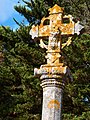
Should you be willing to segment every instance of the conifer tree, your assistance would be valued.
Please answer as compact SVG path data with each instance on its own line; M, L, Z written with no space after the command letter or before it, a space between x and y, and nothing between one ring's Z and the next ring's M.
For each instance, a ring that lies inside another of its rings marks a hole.
M1 114L0 115L0 119L13 120L11 119L20 120L40 120L41 113L41 109L42 105L41 106L42 96L42 90L40 86L40 81L39 79L34 77L33 74L33 69L36 67L40 68L40 65L45 63L45 58L44 60L45 52L45 51L40 48L38 44L38 41L34 42L29 34L32 24L39 24L42 17L48 15L48 8L52 7L55 3L65 8L66 13L64 14L72 14L76 19L74 20L81 19L82 23L85 27L86 30L84 34L78 37L76 35L73 40L71 45L63 50L64 61L70 68L71 69L74 81L66 86L64 93L63 104L63 119L68 120L82 120L84 119L89 120L90 118L90 85L89 81L90 77L89 70L90 72L90 34L89 30L90 30L89 26L90 20L89 22L90 12L89 1L85 0L80 1L76 0L52 0L54 1L46 0L31 0L26 1L22 0L25 4L25 6L15 6L16 11L23 15L29 23L29 26L25 26L24 24L19 24L15 19L16 23L21 27L15 31L14 31L9 28L3 27L0 31L0 37L1 43L3 47L4 61L1 65L0 68L1 69L0 74L0 89L1 97L0 101L1 105L0 110Z
M38 79L33 77L33 68L36 66L40 66L44 60L41 50L31 39L30 35L29 34L29 29L31 28L24 26L19 28L19 30L14 31L3 27L3 31L0 33L2 37L1 42L2 40L2 45L4 46L3 50L4 58L4 62L1 64L0 69L1 67L0 76L1 80L0 82L1 90L0 88L1 98L1 103L0 112L1 110L0 118L9 120L12 119L34 119L34 117L36 118L37 116L40 117L38 114L41 112L40 106L41 108L41 91L39 86L39 82L40 83ZM42 61L41 62L40 57L42 57Z

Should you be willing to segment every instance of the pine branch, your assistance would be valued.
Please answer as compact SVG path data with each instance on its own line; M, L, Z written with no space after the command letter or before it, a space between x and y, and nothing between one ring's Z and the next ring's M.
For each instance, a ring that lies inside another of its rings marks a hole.
M14 18L12 19L15 21L17 25L21 26L21 24Z

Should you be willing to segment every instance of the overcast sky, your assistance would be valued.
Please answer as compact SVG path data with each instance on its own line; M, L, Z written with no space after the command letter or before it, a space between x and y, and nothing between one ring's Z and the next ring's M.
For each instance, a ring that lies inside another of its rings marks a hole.
M0 25L9 26L14 29L18 27L16 23L14 22L13 18L14 18L18 21L22 21L24 19L19 13L14 10L14 6L16 5L23 4L22 1L22 0L0 0ZM19 3L17 2L19 1Z

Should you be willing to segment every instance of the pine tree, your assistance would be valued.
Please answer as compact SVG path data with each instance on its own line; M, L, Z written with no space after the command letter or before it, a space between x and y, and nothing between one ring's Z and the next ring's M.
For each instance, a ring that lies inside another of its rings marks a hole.
M4 46L3 50L4 58L4 62L0 67L1 67L0 76L1 80L0 83L2 96L1 103L2 103L0 108L1 113L0 118L9 120L10 119L32 119L37 116L39 117L39 115L38 115L41 111L40 106L41 108L41 91L39 86L39 82L40 83L38 79L33 77L33 69L36 65L37 67L44 62L44 58L41 52L41 49L39 49L38 45L33 42L29 34L29 30L30 28L25 26L21 26L19 30L14 31L3 27L3 30L1 34L2 36L1 42L2 40L2 45ZM40 58L40 57L42 57L42 62ZM5 100L6 98L7 100L7 101ZM5 86L5 91L4 88Z
M75 81L71 84L67 85L65 93L66 93L69 95L67 96L65 96L65 98L67 97L67 102L66 100L64 103L64 107L67 109L63 111L66 113L68 113L68 111L72 111L71 113L73 116L76 115L78 116L82 114L83 115L84 113L82 112L85 112L89 110L89 107L84 105L83 100L85 96L90 96L89 93L89 77L90 79L89 72L90 64L88 59L89 59L89 54L87 59L87 57L85 57L85 53L87 55L90 51L88 46L86 51L86 49L87 43L90 44L89 40L90 38L89 34L84 34L84 35L77 37L73 41L72 47L71 45L70 48L66 48L63 52L65 53L67 64L71 69L73 74L74 80ZM41 19L43 16L43 9L39 9L38 8L38 2L40 7L41 8L42 8L41 5L40 3L43 2L43 7L45 10L51 7L55 4L57 4L65 8L66 14L71 14L75 17L75 21L80 20L81 20L83 25L85 26L86 32L87 33L89 33L90 28L89 27L89 17L90 13L89 9L88 2L84 0L82 2L76 1L69 1L64 0L58 1L59 0L53 1L42 1L44 0L38 1L39 0L35 1L31 1L31 5L30 3L29 7L32 8L32 4L35 8L34 10L34 14L32 14L34 17L36 21L35 22L36 24L37 19ZM38 9L40 16L38 18L38 11L36 14L36 10ZM47 12L44 12L44 16L48 15ZM71 101L70 104L67 105L67 104L69 100ZM76 93L75 95L74 92L76 89ZM68 94L73 94L74 95L71 95ZM26 4L28 5L27 1ZM18 11L18 12L23 13L19 11ZM87 13L85 12L86 10L87 12ZM83 48L83 49L80 48L84 47ZM66 115L65 113L64 117ZM88 63L88 68L87 66ZM85 92L80 92L83 91ZM17 6L16 9L17 10ZM18 8L19 10L19 7Z
M75 39L70 47L71 48L65 48L64 52L65 56L65 61L67 61L67 64L70 68L71 69L74 81L66 86L66 87L64 95L64 109L63 109L65 113L64 115L65 119L68 118L67 120L71 119L76 120L81 120L86 119L86 120L90 119L90 76L89 72L90 68L90 50L89 46L90 44L90 35L85 33L84 34L80 36ZM87 101L85 100L87 97ZM87 115L87 119L86 117Z
M66 13L64 14L72 14L76 19L80 18L86 29L86 33L80 36L73 39L72 45L71 45L63 50L63 54L65 61L70 68L71 69L74 80L74 81L66 86L64 94L63 103L63 119L72 120L80 120L86 119L88 120L90 115L90 85L89 81L90 77L89 73L90 67L90 50L89 46L90 44L89 25L89 13L90 13L89 9L89 5L87 1L85 0L78 2L78 0L52 0L54 1L46 0L32 0L30 1L24 1L25 5L26 6L15 6L16 11L17 11L26 18L29 23L29 26L25 26L24 24L20 24L15 20L17 24L21 27L15 31L14 31L9 28L3 27L3 28L0 33L1 38L0 36L1 43L3 47L4 61L2 65L0 67L1 67L0 76L1 80L0 81L1 104L0 111L1 112L0 117L2 119L11 120L9 119L22 120L39 120L41 115L41 110L42 104L41 106L42 96L42 90L40 86L40 81L39 79L34 77L33 74L33 69L36 67L40 68L40 65L45 63L45 58L44 60L45 52L45 51L40 48L38 44L38 41L34 42L29 34L32 24L39 24L40 21L43 16L47 16L48 14L48 8L52 7L55 3L65 8ZM85 101L86 98L88 98L88 102ZM84 12L87 10L89 12ZM82 11L83 13L85 15L82 15Z

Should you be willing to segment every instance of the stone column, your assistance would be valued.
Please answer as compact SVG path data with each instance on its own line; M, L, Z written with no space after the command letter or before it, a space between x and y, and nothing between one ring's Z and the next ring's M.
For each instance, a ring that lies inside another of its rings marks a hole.
M69 72L68 71L68 67L63 65L63 63L61 63L57 65L52 64L54 65L47 65L49 64L43 65L41 65L40 69L35 69L34 71L35 75L40 75L41 77L40 76L41 81L41 85L43 89L43 99L42 114L42 120L62 120L62 115L61 113L62 109L61 111L62 107L62 99L63 91L65 84L67 80L68 79L66 79Z
M66 81L65 80L66 78L65 77L67 73L67 66L62 65L64 64L59 64L58 66L52 65L53 66L49 65L45 64L47 65L43 65L39 68L41 69L35 69L35 74L37 74L37 75L41 73L41 78L40 76L41 81L41 85L43 89L43 99L42 114L42 120L61 120L62 118L61 114L62 104L62 99L63 91L65 84Z
M62 89L60 84L62 83L56 81L55 79L51 79L53 80L48 80L49 81L51 82L47 82L47 80L42 80L44 81L42 81L43 93L43 99L42 114L42 120L61 120L62 118L61 113L62 105L62 101L63 87Z

